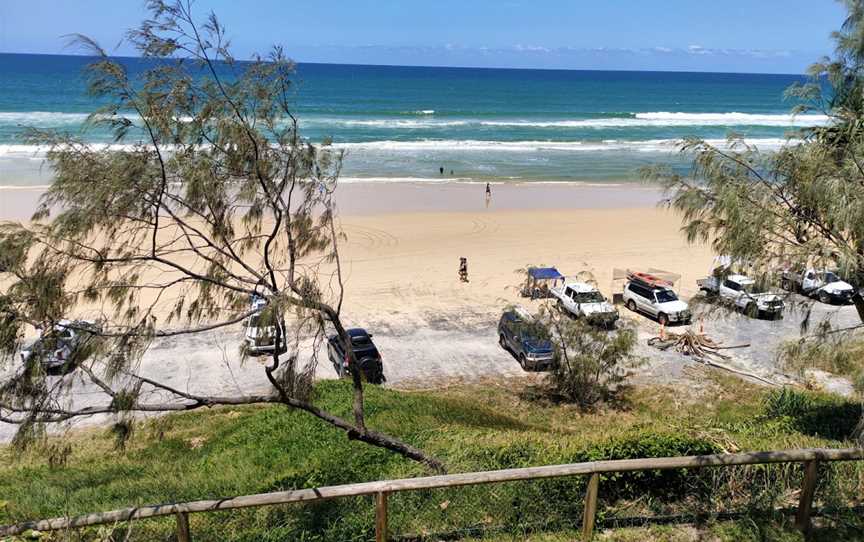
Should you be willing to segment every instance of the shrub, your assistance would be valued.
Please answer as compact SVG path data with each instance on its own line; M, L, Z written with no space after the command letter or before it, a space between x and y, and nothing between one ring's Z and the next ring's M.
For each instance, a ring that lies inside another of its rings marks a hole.
M575 403L583 409L590 409L601 401L609 399L619 391L631 368L635 367L639 361L632 352L636 342L636 333L631 327L610 331L597 328L582 320L574 320L558 312L552 312L547 317L558 361L555 368L548 376L548 390L554 399Z
M861 406L838 396L799 391L787 388L778 391L774 390L766 394L763 400L763 415L768 418L788 418L795 430L805 434L839 440L845 440L852 437L861 415Z
M848 377L854 381L859 380L864 371L864 338L852 338L842 335L819 337L815 340L805 341L797 340L786 343L780 351L780 357L786 367L802 375L808 369L820 369L836 375Z

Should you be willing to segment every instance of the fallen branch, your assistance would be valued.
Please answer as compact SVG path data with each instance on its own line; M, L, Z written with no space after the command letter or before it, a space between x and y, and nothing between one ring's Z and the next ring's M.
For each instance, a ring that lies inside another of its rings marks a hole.
M736 349L749 347L749 344L725 346L715 341L703 333L697 333L689 329L681 334L667 332L662 336L654 337L648 340L648 344L664 351L672 349L706 365L721 369L765 383L772 386L777 386L778 384L753 373L733 368L718 361L732 360L731 356L720 353L720 350Z

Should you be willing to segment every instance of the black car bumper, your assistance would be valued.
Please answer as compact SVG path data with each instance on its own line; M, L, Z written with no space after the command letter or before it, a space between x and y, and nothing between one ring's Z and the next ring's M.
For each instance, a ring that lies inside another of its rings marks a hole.
M842 292L823 292L827 297L828 301L833 304L843 305L852 304L853 291L844 291Z

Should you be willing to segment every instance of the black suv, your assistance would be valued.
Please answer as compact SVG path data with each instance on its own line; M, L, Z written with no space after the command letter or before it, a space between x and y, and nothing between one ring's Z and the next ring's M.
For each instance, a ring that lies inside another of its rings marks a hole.
M372 335L362 328L353 328L346 331L350 339L354 355L360 366L361 372L367 382L374 384L381 384L386 380L383 373L383 367L381 355L372 341ZM338 335L333 334L328 340L328 356L339 378L343 378L349 375L349 359Z
M555 353L551 342L548 337L548 331L540 324L528 315L514 309L504 311L498 324L499 344L503 348L515 356L523 370L539 371L553 369L555 362Z

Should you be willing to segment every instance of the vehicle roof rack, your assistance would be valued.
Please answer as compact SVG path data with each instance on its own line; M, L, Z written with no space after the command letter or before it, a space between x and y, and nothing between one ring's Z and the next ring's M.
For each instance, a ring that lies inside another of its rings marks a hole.
M632 282L638 282L651 288L671 288L674 284L670 281L648 273L628 271L627 274L627 279Z

